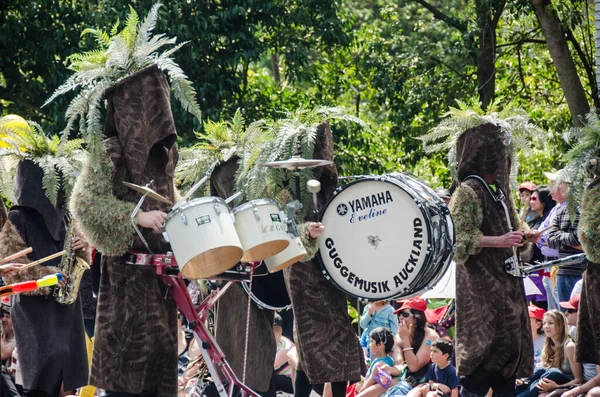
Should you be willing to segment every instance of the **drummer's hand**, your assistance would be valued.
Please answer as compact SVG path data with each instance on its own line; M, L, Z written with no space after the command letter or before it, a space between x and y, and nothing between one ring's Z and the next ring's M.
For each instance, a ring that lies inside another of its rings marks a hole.
M524 231L524 236L527 241L534 243L539 243L541 240L541 231L535 230L527 230L529 231Z
M308 226L308 230L312 238L318 238L322 233L324 229L324 227L322 223L318 222L310 222Z
M84 240L79 237L75 237L72 239L71 248L74 250L84 250L84 252L86 248L86 244L85 240Z
M152 228L155 232L159 232L162 228L163 223L167 216L167 214L161 211L152 210L154 211L141 212L137 215L136 220L139 225L145 228Z
M0 277L11 277L17 274L21 267L25 265L26 264L20 263L7 263L9 264L0 265Z

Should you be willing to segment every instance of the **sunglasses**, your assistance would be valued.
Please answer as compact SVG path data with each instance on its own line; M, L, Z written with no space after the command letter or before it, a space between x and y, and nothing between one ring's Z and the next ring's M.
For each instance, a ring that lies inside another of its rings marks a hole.
M567 309L566 312L570 314L577 313L577 310L575 309Z
M407 318L412 314L409 312L401 312L397 315L400 317L400 316L406 318Z
M536 196L531 196L530 199L530 201L537 201L538 199L538 197Z

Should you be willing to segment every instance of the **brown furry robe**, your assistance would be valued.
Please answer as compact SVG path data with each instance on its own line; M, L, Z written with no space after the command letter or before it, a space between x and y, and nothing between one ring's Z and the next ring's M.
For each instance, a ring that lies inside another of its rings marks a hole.
M166 198L174 201L173 171L179 156L175 143L176 135L169 101L170 91L166 77L155 67L149 67L133 75L114 86L107 94L108 101L105 131L108 138L105 142L106 153L97 167L87 164L76 184L71 202L74 214L80 222L90 242L104 254L98 300L95 340L90 383L104 389L135 394L144 392L153 393L159 397L174 397L177 392L177 340L176 335L177 319L175 302L170 298L164 299L165 292L153 267L126 265L121 257L127 249L146 250L130 224L129 216L141 195L124 186L123 181L144 185L154 179L153 189ZM163 253L171 249L161 235L142 228L142 232L154 253ZM147 198L141 210L168 212L170 206Z
M357 336L352 327L347 308L347 296L324 278L317 258L313 258L310 262L297 263L283 270L286 283L290 296L294 313L294 337L298 352L301 370L305 372L311 384L320 384L328 382L355 381L360 380L360 362L362 355L357 342ZM321 182L321 190L318 196L319 207L323 208L337 186L337 170L334 164L329 166L315 168L315 178ZM313 159L333 160L333 137L328 122L318 126ZM307 213L311 214L313 209L311 205Z
M587 188L584 193L581 205L581 216L578 231L580 240L585 253L589 261L587 268L583 275L583 282L578 313L576 352L576 360L581 363L592 363L600 366L600 178L597 177Z
M479 236L500 236L510 231L502 204L496 202L484 186L476 180L471 179L460 184L453 196L450 207L455 224L456 235L455 260L457 264L456 273L456 365L460 376L493 372L498 373L508 380L513 376L526 377L531 375L533 367L532 343L529 318L522 279L508 275L504 269L504 260L512 256L512 249L498 248L479 248ZM513 229L517 230L519 225L509 191L509 168L500 128L489 124L485 124L466 131L460 137L457 144L458 176L461 181L473 174L482 177L487 174L495 174L498 186L508 195L506 203L512 216Z

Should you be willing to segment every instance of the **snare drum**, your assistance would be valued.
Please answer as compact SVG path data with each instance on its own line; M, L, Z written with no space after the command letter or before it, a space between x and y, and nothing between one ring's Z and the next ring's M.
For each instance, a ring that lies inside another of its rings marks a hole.
M266 199L256 199L240 205L232 210L235 218L235 228L242 244L244 251L241 262L256 262L272 256L281 252L289 245L289 240L287 230L280 207L274 200Z
M378 300L394 298L408 298L432 287L443 275L450 264L454 242L454 226L447 207L434 191L421 182L402 174L392 174L383 176L364 177L337 189L323 211L321 221L326 227L321 237L319 255L325 277L349 295L366 300Z
M205 197L192 200L182 205L170 212L165 220L163 228L166 240L169 242L183 276L189 279L210 278L231 268L241 259L243 252L242 245L235 229L234 220L224 200L217 197Z

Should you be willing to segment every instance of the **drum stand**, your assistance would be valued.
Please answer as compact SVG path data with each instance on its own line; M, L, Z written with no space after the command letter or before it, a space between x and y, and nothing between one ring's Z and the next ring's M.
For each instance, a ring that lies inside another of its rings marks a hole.
M214 291L195 309L184 281L177 267L170 261L153 260L152 266L167 288L167 294L171 295L179 308L186 318L197 342L201 350L202 356L211 375L220 397L233 397L236 387L240 389L242 396L260 397L260 396L240 381L225 358L224 354L209 331L206 324L209 310L224 294L232 284L227 282L218 292ZM147 243L137 226L135 219L147 195L144 193L131 216L131 221L136 231L149 252L151 252ZM228 390L221 379L219 371L223 374L228 383Z

